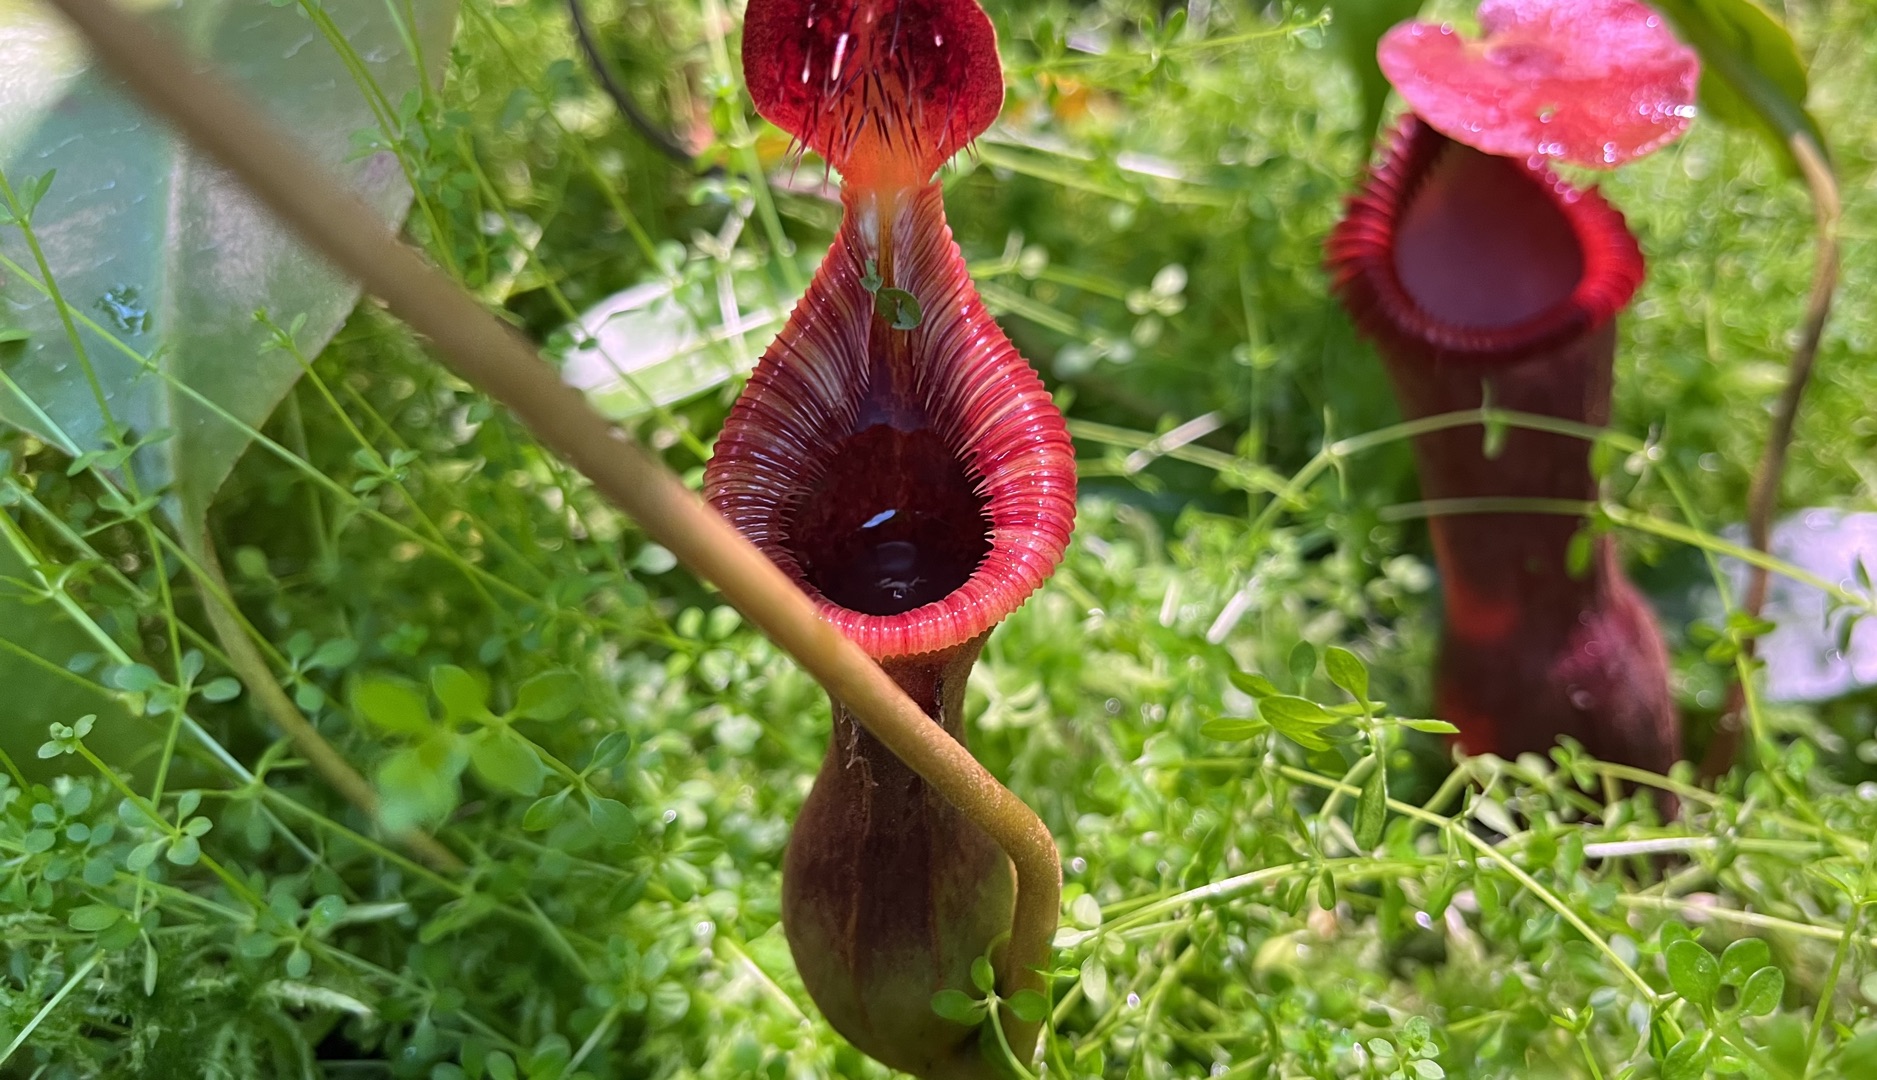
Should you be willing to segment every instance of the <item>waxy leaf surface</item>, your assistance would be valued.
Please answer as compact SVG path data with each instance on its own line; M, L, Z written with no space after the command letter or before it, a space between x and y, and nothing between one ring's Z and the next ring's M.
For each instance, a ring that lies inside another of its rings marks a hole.
M113 422L134 440L171 433L139 451L133 462L145 490L167 490L166 509L181 522L197 521L250 439L241 427L259 427L301 373L294 357L265 347L271 333L252 316L264 308L309 357L324 346L355 304L359 290L302 249L229 176L197 156L87 59L70 29L47 7L0 0L0 168L17 191L53 172L30 219L57 286L79 320L83 357L73 349L54 302L20 274L0 271L0 327L23 331L26 339L0 361L26 399L0 388L0 418L75 454L109 449ZM371 0L329 0L317 8L335 36L297 7L252 0L190 0L151 16L262 106L310 153L345 177L355 192L388 221L402 216L411 195L398 159L389 152L357 153L359 134L378 131L377 111L391 117L419 84L419 64L438 72L454 25L455 0L414 0L408 7ZM20 229L0 225L0 255L39 277ZM350 52L367 87L349 71L342 49Z

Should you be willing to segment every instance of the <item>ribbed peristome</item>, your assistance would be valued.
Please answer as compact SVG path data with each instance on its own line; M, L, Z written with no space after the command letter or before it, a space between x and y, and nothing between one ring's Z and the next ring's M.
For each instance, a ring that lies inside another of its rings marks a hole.
M983 308L946 221L937 184L883 194L849 188L841 231L818 273L727 418L705 479L705 497L816 600L821 614L876 659L938 652L967 643L1000 622L1041 585L1061 559L1071 533L1076 485L1072 449L1063 419L1038 377ZM896 423L921 422L955 455L984 505L990 549L966 581L941 599L896 615L870 615L833 604L809 581L798 558L791 526L807 492L820 480L839 441L890 415ZM879 314L868 277L882 257L881 230L889 230L893 287L915 296L923 317L913 329L895 329Z
M1641 253L1621 214L1597 192L1579 190L1555 175L1540 162L1493 158L1509 174L1545 193L1570 226L1582 261L1581 275L1569 296L1520 322L1490 328L1465 325L1437 317L1417 302L1403 282L1396 265L1397 229L1404 214L1444 153L1480 153L1451 140L1409 113L1397 129L1385 159L1372 169L1368 182L1349 201L1346 215L1330 235L1326 251L1333 287L1362 331L1399 356L1413 356L1429 363L1504 364L1549 351L1609 321L1629 302L1645 273ZM1482 280L1480 289L1490 290L1494 283Z

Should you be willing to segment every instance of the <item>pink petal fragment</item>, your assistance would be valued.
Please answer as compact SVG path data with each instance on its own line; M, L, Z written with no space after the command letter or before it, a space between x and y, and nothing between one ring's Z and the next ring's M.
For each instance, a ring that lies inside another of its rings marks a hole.
M1402 23L1385 35L1377 49L1381 69L1416 114L1449 137L1487 153L1521 158L1536 155L1596 168L1611 168L1665 146L1680 136L1692 122L1699 70L1696 53L1676 40L1663 17L1640 0L1483 0L1477 12L1483 36L1477 42L1459 35L1450 24Z

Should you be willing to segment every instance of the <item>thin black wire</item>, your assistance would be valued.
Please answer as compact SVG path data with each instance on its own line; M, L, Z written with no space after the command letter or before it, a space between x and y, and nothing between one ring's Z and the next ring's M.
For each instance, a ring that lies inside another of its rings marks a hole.
M672 133L659 126L628 94L601 53L586 17L580 0L567 0L575 34L588 65L597 81L631 125L652 146L674 162L688 169L696 169L696 155Z

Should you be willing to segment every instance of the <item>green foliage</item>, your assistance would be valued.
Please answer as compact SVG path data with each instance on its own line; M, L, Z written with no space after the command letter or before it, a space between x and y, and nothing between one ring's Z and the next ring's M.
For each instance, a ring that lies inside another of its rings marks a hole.
M1391 89L1378 64L1376 52L1380 37L1396 24L1414 18L1423 5L1423 0L1330 0L1327 6L1333 16L1329 34L1338 54L1357 84L1362 110L1362 118L1356 133L1372 138L1378 130Z
M1805 110L1809 90L1806 65L1790 32L1754 0L1662 0L1656 5L1671 17L1680 36L1699 51L1703 64L1700 92L1700 107L1725 123L1758 130L1767 138L1776 156L1791 163L1790 138L1803 132L1823 151L1827 144L1815 119Z
M1609 768L1567 745L1547 760L1451 762L1428 696L1438 606L1421 530L1385 509L1413 497L1403 438L1381 373L1324 291L1319 245L1366 153L1360 103L1328 57L1319 5L1212 3L1182 19L1130 1L993 5L1012 79L1006 119L946 175L951 220L988 301L1070 408L1086 487L1076 544L1052 582L992 638L967 693L974 751L1045 818L1065 857L1064 913L1049 996L940 995L945 1016L1046 1018L1048 1074L1059 1077L1863 1077L1877 1072L1877 991L1869 923L1877 724L1869 700L1756 710L1765 751L1713 791ZM828 734L820 689L573 476L368 304L317 358L231 475L211 516L235 596L280 684L321 733L377 784L378 819L351 808L276 737L204 627L205 603L152 500L174 489L124 485L131 450L0 435L0 663L57 669L64 696L0 694L0 1075L532 1077L881 1077L818 1020L777 927L780 853ZM763 343L837 219L811 163L794 170L736 88L733 4L594 4L592 13L632 92L723 171L694 176L648 150L573 64L558 3L468 4L442 91L380 134L417 180L413 240L558 356L576 352L581 314L649 285L698 332L649 401L616 410L694 483L740 364ZM1748 136L1701 123L1686 142L1603 181L1645 242L1652 276L1623 332L1616 430L1599 448L1608 501L1595 526L1616 530L1667 612L1680 696L1700 732L1757 627L1735 614L1677 605L1717 524L1736 516L1808 271L1806 206ZM1873 427L1871 202L1846 201L1846 301L1825 345L1786 491L1795 503L1866 503ZM1867 191L1877 143L1859 111L1877 84L1863 10L1793 8L1812 56L1811 106L1832 131L1847 192ZM411 858L396 833L427 826L469 865L445 874ZM100 354L147 359L157 343L104 330ZM60 164L34 220L87 173ZM296 309L290 301L266 317L297 343ZM47 167L7 172L18 193Z
M0 89L0 212L33 228L0 230L8 320L24 336L24 357L10 372L19 393L0 393L0 418L74 455L116 455L114 470L139 445L132 489L168 490L171 514L184 530L195 528L236 459L303 370L299 358L322 349L357 301L357 290L299 247L255 205L85 59L75 35L50 8L10 3L0 7L0 44L13 74ZM343 168L357 195L388 218L400 218L411 197L407 159L370 156L371 149L396 146L425 91L419 63L439 70L455 19L454 0L425 0L396 10L367 0L337 0L304 8L247 1L159 12L159 21L261 102L318 160ZM285 331L253 320L254 309L267 304L294 314ZM374 123L385 128L376 144L355 139ZM42 288L48 266L57 272L50 288Z

